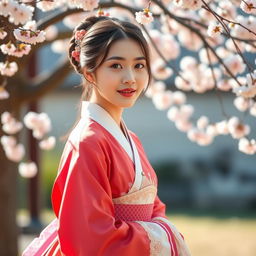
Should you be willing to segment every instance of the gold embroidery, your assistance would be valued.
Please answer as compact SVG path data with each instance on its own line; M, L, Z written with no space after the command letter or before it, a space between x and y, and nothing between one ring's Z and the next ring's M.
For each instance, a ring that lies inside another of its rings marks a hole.
M157 189L155 186L151 185L149 185L137 191L130 193L127 194L117 198L113 198L113 202L117 204L150 204L154 203L155 197L156 197Z

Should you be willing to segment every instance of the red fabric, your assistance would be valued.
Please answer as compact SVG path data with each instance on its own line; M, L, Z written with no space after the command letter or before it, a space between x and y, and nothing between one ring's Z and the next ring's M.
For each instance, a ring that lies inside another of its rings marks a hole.
M152 217L153 204L114 204L115 214L115 218L116 220L133 221L135 220L140 221L149 221L153 218Z
M73 132L64 149L59 168L59 173L55 181L52 193L52 201L54 212L59 220L58 241L62 255L71 256L107 256L120 255L124 256L137 255L138 251L141 256L148 256L150 253L150 242L147 234L143 228L137 223L130 221L116 220L114 210L112 199L120 196L123 192L127 193L129 189L129 183L132 183L134 179L134 164L121 146L110 133L109 133L100 125L93 120L89 125L80 121L80 122ZM148 161L143 149L135 134L131 134L137 146L141 161L143 171L151 176L157 182L155 173ZM158 216L165 217L165 205L156 197L152 216Z

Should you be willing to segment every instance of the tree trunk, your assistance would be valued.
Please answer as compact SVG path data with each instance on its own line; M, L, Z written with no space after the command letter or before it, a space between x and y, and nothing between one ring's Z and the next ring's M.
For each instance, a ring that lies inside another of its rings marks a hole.
M17 243L18 231L16 221L17 193L16 188L17 190L17 165L8 160L5 155L1 146L0 151L0 160L1 164L0 171L0 256L18 256L18 247Z
M17 176L18 178L17 164L7 159L5 153L1 144L0 145L0 256L18 256L18 229L16 221L17 201ZM14 93L14 99L0 100L0 116L4 111L12 112L17 118L19 114L17 108L17 99L15 103L15 96L16 86L11 86L7 87L12 89L9 90L10 93ZM0 130L0 138L4 134L1 128Z

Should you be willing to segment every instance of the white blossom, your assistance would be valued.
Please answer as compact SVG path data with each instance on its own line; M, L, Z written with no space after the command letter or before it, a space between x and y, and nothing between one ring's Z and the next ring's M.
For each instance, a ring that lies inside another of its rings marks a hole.
M1 138L1 143L4 148L7 147L12 147L16 146L17 142L15 138L16 137L3 135Z
M13 23L16 25L22 24L23 25L31 19L33 15L34 9L32 6L21 3L21 4L14 2L13 6L10 8L9 13L9 22Z
M23 162L19 164L18 170L20 175L25 178L30 178L34 177L37 174L38 170L36 164L33 162L26 162L28 163Z
M45 40L45 31L39 31L41 30L33 31L17 29L14 29L14 31L13 33L16 39L22 42L24 42L30 44L34 44L42 42Z
M246 138L244 137L239 140L239 142L238 147L241 152L252 155L255 154L256 150L256 145L255 140L250 140L250 141Z
M219 23L215 22L210 22L209 26L208 27L207 33L210 37L214 37L219 36L222 32L223 31L222 27Z
M249 108L250 102L249 100L243 97L236 97L234 100L234 104L237 109L242 112L246 111Z
M205 129L209 123L209 119L205 116L201 116L197 121L197 128L201 130Z
M234 139L239 139L249 134L250 132L250 127L248 125L244 125L242 122L241 123L237 117L233 117L228 120L228 129L231 135Z
M0 100L3 100L9 98L10 95L9 94L7 90L6 91L4 87L0 87Z
M40 140L39 147L44 150L49 150L53 148L54 148L55 144L56 144L56 140L55 137L52 136L48 137L48 138L41 141Z
M164 92L155 93L152 98L153 103L157 109L161 110L165 110L165 109L169 108L172 103L172 92L170 91L162 91Z
M4 147L5 153L7 158L12 161L17 162L21 161L25 154L25 149L23 145L21 144L17 144L17 145L9 147L10 146Z
M240 6L243 11L250 14L256 14L256 1L254 0L245 0L241 1L241 2Z
M6 63L0 62L0 72L2 76L9 76L9 77L14 75L18 70L18 67L16 62L4 62Z
M135 14L136 18L135 16L137 22L141 24L147 24L151 23L154 19L152 13L148 10L150 9L145 9L144 11L136 12Z

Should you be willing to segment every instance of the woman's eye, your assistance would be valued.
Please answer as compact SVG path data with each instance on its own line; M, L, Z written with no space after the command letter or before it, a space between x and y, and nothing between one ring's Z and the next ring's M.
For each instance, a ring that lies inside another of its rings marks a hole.
M119 68L121 67L122 68L120 64L115 64L111 65L111 68L116 68L114 69Z
M138 64L137 63L135 67L141 69L145 67L145 65L141 63Z

